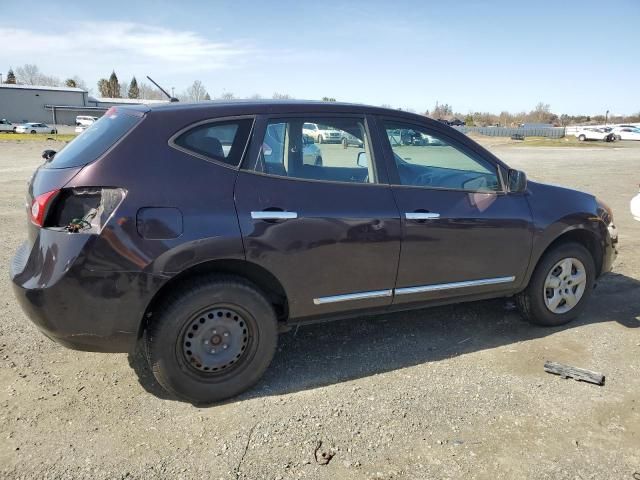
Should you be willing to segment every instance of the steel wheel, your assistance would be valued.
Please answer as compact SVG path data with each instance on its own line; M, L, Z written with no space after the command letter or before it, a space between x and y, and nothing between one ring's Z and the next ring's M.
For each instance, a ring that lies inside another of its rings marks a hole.
M563 314L573 309L580 301L585 291L587 283L587 276L585 267L581 261L575 258L566 258L557 262L551 269L548 274L544 283L544 296L545 304L548 310L555 314Z
M189 321L183 334L181 348L183 356L189 366L201 372L212 374L221 373L242 359L250 340L250 326L241 313L231 308L215 307L204 311L195 316Z

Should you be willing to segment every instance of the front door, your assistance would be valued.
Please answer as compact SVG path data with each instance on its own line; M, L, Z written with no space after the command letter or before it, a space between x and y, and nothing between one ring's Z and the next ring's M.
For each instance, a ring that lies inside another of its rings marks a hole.
M290 318L298 318L350 310L383 307L391 304L400 248L400 217L390 188L383 173L376 167L364 116L321 118L312 116L281 118L262 118L257 124L252 147L237 180L235 191L236 204L247 260L264 268L278 279L287 294ZM309 138L302 135L304 122L323 124L353 135L363 141L364 148L344 147L340 144L309 144ZM318 160L314 162L303 161L310 150Z
M439 129L423 125L380 119L381 128L394 196L402 218L402 246L394 304L408 303L513 290L520 284L528 265L532 239L531 214L524 194L513 194L505 192L498 165L487 155L463 140L452 138Z

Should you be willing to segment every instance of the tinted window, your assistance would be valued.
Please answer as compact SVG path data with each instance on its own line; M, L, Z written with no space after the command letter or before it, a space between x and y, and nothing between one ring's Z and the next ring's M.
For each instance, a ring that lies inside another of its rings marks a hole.
M309 123L311 119L279 119L268 122L258 158L249 166L256 171L269 174L303 179L357 183L376 183L376 175L372 163L368 161L369 144L363 118L312 119L314 123L325 125L336 132L333 143L315 143L314 138L303 133L303 127ZM342 144L342 139L350 135L360 141Z
M195 127L180 135L175 141L176 145L199 155L234 166L238 166L250 132L252 122L251 118L226 122L220 122L203 124Z
M501 190L495 166L489 162L462 151L435 134L424 129L410 125L393 122L384 122L387 137L392 149L401 185L475 191L492 191Z
M46 164L45 168L64 168L82 166L96 160L139 122L141 117L126 113L122 110L112 108L107 111L103 117L89 127L54 156L53 160Z

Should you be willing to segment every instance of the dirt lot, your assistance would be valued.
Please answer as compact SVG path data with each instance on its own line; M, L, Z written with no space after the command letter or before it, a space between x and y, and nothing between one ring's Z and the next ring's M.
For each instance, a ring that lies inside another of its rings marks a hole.
M631 479L640 468L640 223L630 218L629 203L640 181L640 145L609 148L532 148L497 145L492 149L514 167L525 169L531 178L591 191L613 206L620 233L620 254L614 273L601 281L587 311L577 322L562 328L543 329L527 325L504 301L492 301L304 327L283 335L274 362L257 388L226 404L201 409L165 396L138 355L81 353L67 350L45 339L23 315L11 293L7 270L12 253L23 239L25 182L38 162L46 142L0 143L0 239L5 247L0 253L0 396L0 476L4 478L222 478L326 478L399 479L454 478ZM603 388L543 373L542 366L547 359L604 372L608 378ZM327 465L317 464L314 454L335 454Z

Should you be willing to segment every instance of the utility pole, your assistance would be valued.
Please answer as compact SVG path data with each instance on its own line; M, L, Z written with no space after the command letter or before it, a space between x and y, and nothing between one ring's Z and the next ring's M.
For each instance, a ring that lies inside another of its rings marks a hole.
M607 110L605 116L605 127L607 124L608 117L609 113L609 110Z

